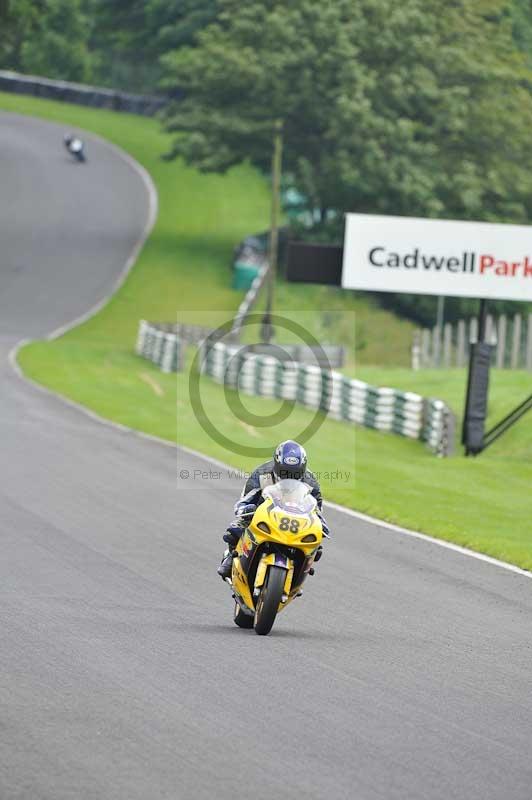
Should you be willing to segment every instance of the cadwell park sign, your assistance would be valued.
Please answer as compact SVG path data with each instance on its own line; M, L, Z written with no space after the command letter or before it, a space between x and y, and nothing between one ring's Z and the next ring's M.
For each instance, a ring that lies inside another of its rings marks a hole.
M512 225L358 214L347 214L346 219L342 275L342 288L368 291L457 296L492 299L532 300L532 227Z

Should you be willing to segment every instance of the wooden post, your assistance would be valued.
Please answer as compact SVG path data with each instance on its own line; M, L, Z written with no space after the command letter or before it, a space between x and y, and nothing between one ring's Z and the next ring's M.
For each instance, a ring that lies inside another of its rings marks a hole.
M420 367L421 353L421 333L419 329L414 331L414 333L411 354L411 366L414 371L418 371Z
M504 368L505 360L506 341L507 325L507 319L505 314L501 314L499 318L497 350L496 357L496 364L497 368Z
M465 320L462 319L458 321L457 339L456 366L463 367L466 362L466 352L465 341L466 325Z
M511 368L515 369L519 368L521 345L521 323L522 319L520 313L514 314L513 323L512 350L511 353Z
M443 356L443 365L447 370L451 365L451 358L452 336L452 327L451 323L445 323L444 327Z
M529 313L527 321L527 333L526 356L526 366L527 370L532 371L532 313Z
M440 330L438 326L435 326L432 331L432 367L440 367L440 340L439 338Z
M497 339L495 322L492 314L488 314L487 318L486 329L486 335L485 340L490 344L495 345Z
M478 321L477 317L475 317L470 319L469 332L469 343L470 345L478 341Z
M430 366L430 329L423 329L422 333L421 356L421 365L424 369Z

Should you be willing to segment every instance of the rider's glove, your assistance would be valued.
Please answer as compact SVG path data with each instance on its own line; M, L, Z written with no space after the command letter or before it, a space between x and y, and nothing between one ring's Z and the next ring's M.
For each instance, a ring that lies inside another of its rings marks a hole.
M244 531L244 527L240 523L238 520L234 520L228 527L225 534L222 537L225 542L229 545L230 549L234 549Z

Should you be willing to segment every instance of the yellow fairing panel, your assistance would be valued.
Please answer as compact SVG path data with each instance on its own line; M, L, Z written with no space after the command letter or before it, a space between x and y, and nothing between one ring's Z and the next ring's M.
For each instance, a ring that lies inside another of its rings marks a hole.
M259 506L249 527L258 543L271 541L301 550L307 557L313 553L321 542L323 537L321 523L315 512L305 515L291 514L276 508L271 503L265 502ZM302 542L307 537L313 537L310 542ZM283 530L286 526L288 530Z

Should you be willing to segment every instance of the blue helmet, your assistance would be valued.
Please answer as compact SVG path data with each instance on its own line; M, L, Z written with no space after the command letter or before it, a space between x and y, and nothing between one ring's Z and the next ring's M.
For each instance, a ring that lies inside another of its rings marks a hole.
M303 480L307 467L307 457L305 449L295 441L288 440L279 444L275 451L273 460L274 462L273 472L277 480L284 479L290 479Z

